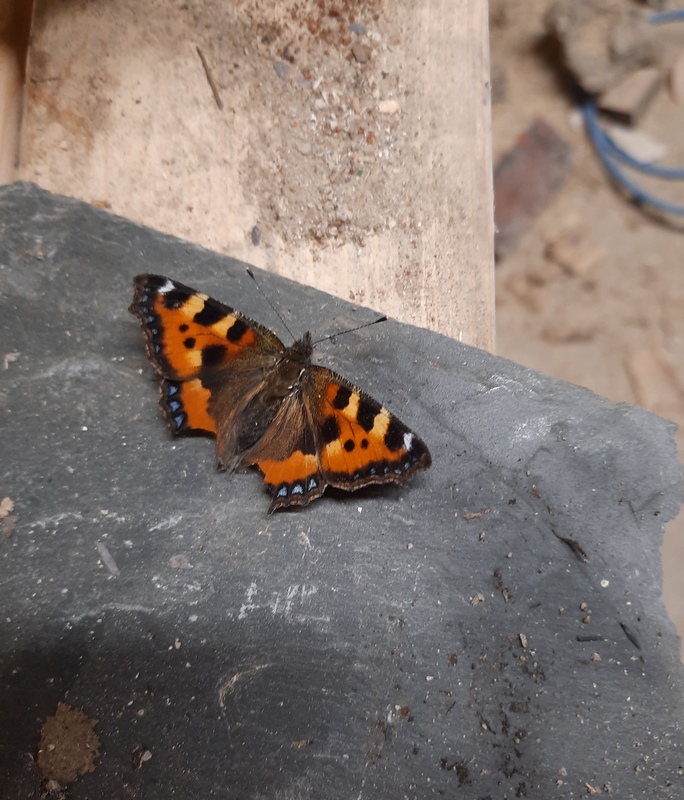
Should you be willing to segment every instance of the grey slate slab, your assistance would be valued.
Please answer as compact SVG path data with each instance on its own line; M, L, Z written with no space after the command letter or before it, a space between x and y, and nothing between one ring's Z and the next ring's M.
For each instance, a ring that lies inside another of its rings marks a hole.
M0 368L0 496L13 499L18 520L10 536L0 536L3 575L0 587L0 798L37 797L41 781L34 759L42 723L61 700L96 719L102 752L95 769L68 786L68 798L326 798L581 798L594 788L620 798L684 796L684 683L677 636L661 602L660 547L664 523L677 513L682 494L671 425L637 407L617 404L435 334L389 321L321 344L316 357L383 401L427 442L434 464L405 487L332 494L301 510L266 515L268 499L257 471L228 476L217 471L215 442L202 438L172 439L157 404L159 385L147 361L138 322L127 312L135 273L161 272L215 296L290 338L238 262L24 183L0 188L0 357L17 354ZM258 271L260 284L297 335L309 328L317 338L374 318L374 312ZM152 758L134 769L134 748L148 749ZM170 566L173 556L185 557L187 570ZM116 565L105 566L103 545Z

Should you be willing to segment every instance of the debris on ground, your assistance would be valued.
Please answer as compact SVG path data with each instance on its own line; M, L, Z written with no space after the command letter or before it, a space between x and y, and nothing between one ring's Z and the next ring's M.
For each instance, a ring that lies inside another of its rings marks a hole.
M636 130L622 126L614 125L609 128L607 132L614 143L633 158L643 163L650 164L661 161L666 155L668 150L667 146L641 130Z
M40 741L38 746L37 761L44 783L62 787L75 781L77 777L94 771L96 762L100 754L100 741L94 730L98 720L88 718L83 711L60 702L54 715L46 719L42 726Z
M536 216L548 203L554 193L562 186L574 163L571 145L541 119L536 119L520 137L512 149L501 159L494 172L494 182L495 252L498 259L503 258L529 226Z
M648 22L650 12L631 3L617 3L610 0L555 0L548 10L545 21L547 29L560 43L567 68L584 90L592 94L606 92L636 68L657 64L660 54L658 46L660 31Z
M548 259L559 266L569 275L577 277L585 277L589 272L606 254L604 245L593 238L584 219L577 215L573 215L565 220L547 239L545 254Z
M600 96L598 100L598 105L600 109L632 125L638 122L652 101L663 82L663 73L656 67L643 67L629 73Z

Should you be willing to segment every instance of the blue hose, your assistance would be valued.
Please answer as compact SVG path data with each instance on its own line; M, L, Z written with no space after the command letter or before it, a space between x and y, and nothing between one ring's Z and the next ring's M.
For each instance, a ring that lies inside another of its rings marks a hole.
M645 174L669 180L684 180L684 169L662 167L637 160L617 145L599 124L598 113L594 101L587 96L581 103L581 110L588 135L606 171L616 182L631 194L637 204L647 204L663 212L684 216L684 206L663 200L646 191L622 171L616 162L620 162ZM680 9L653 15L649 19L650 24L662 24L674 21L684 21L684 9Z

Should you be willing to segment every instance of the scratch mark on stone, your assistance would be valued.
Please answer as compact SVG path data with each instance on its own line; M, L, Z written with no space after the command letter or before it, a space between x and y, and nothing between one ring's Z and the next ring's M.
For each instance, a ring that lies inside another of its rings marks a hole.
M111 574L115 577L119 576L120 572L119 568L107 547L103 542L97 541L97 549L103 563Z
M152 532L162 530L167 530L172 528L179 524L182 520L182 514L173 514L168 518L157 523L149 528L147 532Z
M258 607L252 600L257 591L257 584L253 580L247 590L246 602L242 604L238 615L238 619L241 620L247 616L248 611L256 610Z

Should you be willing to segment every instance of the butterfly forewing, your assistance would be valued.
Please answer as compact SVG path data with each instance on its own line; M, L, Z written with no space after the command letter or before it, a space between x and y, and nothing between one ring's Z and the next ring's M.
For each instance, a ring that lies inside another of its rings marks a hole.
M427 447L411 430L379 403L340 376L325 368L313 366L310 371L307 391L314 416L318 421L320 464L326 483L333 486L352 490L369 484L390 482L405 483L415 471L428 468L432 462Z
M182 284L157 275L141 275L134 279L135 295L130 311L140 318L147 338L149 357L163 376L180 380L196 377L204 372L230 363L236 358L258 346L263 351L278 352L284 350L284 345L270 330L215 300Z
M247 353L251 356L256 352L273 355L285 349L284 345L271 331L229 307L180 283L158 275L142 275L134 278L134 299L130 309L141 321L146 338L148 355L156 370L163 378L160 402L174 433L197 431L217 433L219 428L213 406L216 387L225 382L225 378L217 377L243 363ZM252 382L258 382L262 376L256 375Z

